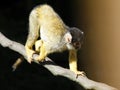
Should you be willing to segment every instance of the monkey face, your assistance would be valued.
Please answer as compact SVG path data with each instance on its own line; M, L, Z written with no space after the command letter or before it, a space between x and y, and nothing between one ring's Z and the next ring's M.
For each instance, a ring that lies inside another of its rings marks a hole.
M80 29L73 27L74 28L70 28L70 32L72 36L72 38L71 42L72 46L76 49L80 49L83 42L84 32L83 33Z

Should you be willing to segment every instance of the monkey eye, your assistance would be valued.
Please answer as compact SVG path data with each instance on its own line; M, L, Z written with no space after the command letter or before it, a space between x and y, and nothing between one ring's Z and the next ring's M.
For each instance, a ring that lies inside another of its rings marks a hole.
M72 39L72 43L81 42L81 40L79 39Z
M73 39L71 43L74 44L76 44L77 42L81 42L75 39Z
M72 43L76 42L76 40L74 39L72 39Z

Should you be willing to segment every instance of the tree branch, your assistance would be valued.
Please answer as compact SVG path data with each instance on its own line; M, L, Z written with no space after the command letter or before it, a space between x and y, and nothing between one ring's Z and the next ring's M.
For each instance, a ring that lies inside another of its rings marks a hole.
M119 90L106 84L94 81L89 79L85 76L80 76L77 78L76 79L76 74L73 72L67 69L61 67L55 64L50 58L46 57L45 60L47 61L43 63L43 66L50 71L53 75L57 76L58 75L63 76L70 79L71 80L76 82L82 86L86 89L102 90ZM25 50L24 45L21 44L14 41L10 40L7 38L0 32L0 43L3 47L7 47L10 48L10 49L15 51L22 55L27 61L27 56ZM34 58L38 56L37 54L34 54L33 57ZM35 60L33 61L37 63L39 63L35 61Z

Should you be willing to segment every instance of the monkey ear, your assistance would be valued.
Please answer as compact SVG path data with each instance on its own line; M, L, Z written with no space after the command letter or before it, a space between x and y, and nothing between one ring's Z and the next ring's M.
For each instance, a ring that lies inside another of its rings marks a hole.
M67 43L71 43L72 39L72 35L70 33L66 33L65 36L65 40Z

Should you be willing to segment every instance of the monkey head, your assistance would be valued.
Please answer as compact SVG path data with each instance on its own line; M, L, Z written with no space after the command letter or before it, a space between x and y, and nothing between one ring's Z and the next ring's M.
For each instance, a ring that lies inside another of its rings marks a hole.
M80 49L83 42L84 34L84 32L79 29L75 27L71 27L73 28L69 28L71 29L69 30L72 37L71 43L74 48L76 49Z

